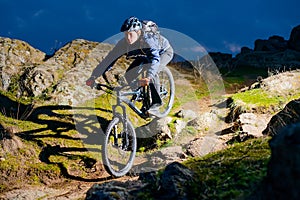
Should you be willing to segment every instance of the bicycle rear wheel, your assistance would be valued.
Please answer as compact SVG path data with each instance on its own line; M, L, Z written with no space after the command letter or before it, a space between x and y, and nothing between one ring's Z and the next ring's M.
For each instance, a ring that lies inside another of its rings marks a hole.
M174 102L175 92L175 85L172 73L171 72L168 68L164 66L160 70L157 74L155 78L155 84L160 97L162 101L162 105L156 110L154 111L154 115L160 118L164 117L168 115L172 107Z
M136 148L137 144L136 140L136 136L134 128L130 121L124 121L122 117L120 116L113 119L108 126L105 137L102 149L102 157L103 163L106 169L112 176L119 177L124 176L131 168L133 164L136 152Z

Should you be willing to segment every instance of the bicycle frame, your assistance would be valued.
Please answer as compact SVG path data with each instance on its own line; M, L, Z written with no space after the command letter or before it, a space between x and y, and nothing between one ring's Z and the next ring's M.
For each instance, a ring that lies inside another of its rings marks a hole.
M117 99L116 105L112 105L112 110L114 117L120 115L118 111L117 113L117 108L120 107L122 111L120 118L121 116L123 120L124 121L128 121L128 117L126 111L126 106L121 103L123 103L127 104L130 108L142 118L144 119L148 118L148 115L138 108L135 105L132 101L125 97L128 96L132 96L136 95L136 99L142 95L142 93L144 93L143 104L147 103L148 100L149 102L149 98L145 99L146 89L148 94L149 94L149 88L148 86L140 87L135 91L129 92L123 92L120 90L124 87L118 87L114 88L110 86L98 83L97 85L96 83L96 88L100 90L103 86L113 91L114 90L116 91L116 95L115 95ZM129 135L125 134L126 147L125 148L128 146L128 136ZM117 133L115 133L115 142L117 145L117 137L118 139ZM125 127L124 128L126 134L127 132L127 123L125 123Z
M135 112L140 117L146 119L151 115L160 118L164 117L169 113L174 101L174 94L175 88L173 76L168 68L163 67L155 78L153 82L146 86L140 86L135 90L129 89L134 85L138 85L139 80L135 80L130 83L123 86L112 87L108 84L95 84L94 87L99 90L102 90L107 93L111 94L116 97L116 103L113 103L112 108L113 119L111 121L108 125L103 142L102 160L106 169L111 175L119 177L125 175L131 168L133 164L137 146L136 132L134 127L129 118L127 111L127 106ZM157 109L156 104L163 107ZM154 105L153 109L150 108Z
M114 90L116 91L116 95L115 95L117 99L116 105L113 105L112 108L113 114L114 116L117 115L117 107L120 107L122 110L122 118L123 116L124 120L127 120L126 108L127 107L121 103L125 103L127 105L136 113L142 118L144 119L148 118L148 114L143 112L142 110L135 106L135 104L129 99L125 96L132 96L136 95L138 99L142 94L142 92L144 96L143 100L143 104L149 104L149 97L146 97L147 92L149 95L149 88L148 86L140 87L135 91L127 92L123 92L120 90L124 87L118 87L114 88L110 86L98 83L96 87L97 89L101 89L101 87L105 87L112 91ZM145 106L149 106L151 105L147 105Z

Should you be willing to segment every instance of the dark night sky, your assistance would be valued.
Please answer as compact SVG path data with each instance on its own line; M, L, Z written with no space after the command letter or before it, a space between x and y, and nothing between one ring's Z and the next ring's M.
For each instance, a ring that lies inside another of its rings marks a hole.
M246 46L252 48L256 39L266 39L273 35L278 35L288 39L292 28L300 24L300 0L254 0L250 1L232 0L223 1L221 0L205 1L197 0L173 1L165 0L130 1L118 0L110 1L88 0L39 0L35 1L31 0L0 0L1 13L0 14L0 36L14 38L26 41L34 47L48 53L70 41L79 38L94 41L101 42L114 35L119 33L120 26L125 19L133 15L141 19L150 19L157 22L160 27L177 31L186 35L196 41L204 47L206 51L217 51L235 54L239 52L241 47Z

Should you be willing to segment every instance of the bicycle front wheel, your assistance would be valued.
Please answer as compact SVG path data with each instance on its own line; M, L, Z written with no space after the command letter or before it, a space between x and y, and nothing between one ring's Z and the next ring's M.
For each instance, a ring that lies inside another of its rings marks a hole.
M155 78L156 83L155 84L160 97L162 101L162 105L160 106L158 110L155 111L155 116L159 117L160 118L164 117L168 115L173 105L175 96L175 85L172 73L171 72L166 66L163 66L157 74Z
M130 121L124 121L122 117L115 117L110 123L107 129L102 149L102 157L103 163L106 169L112 176L119 177L123 176L128 173L132 166L135 158L137 142L136 141L136 136L134 128Z

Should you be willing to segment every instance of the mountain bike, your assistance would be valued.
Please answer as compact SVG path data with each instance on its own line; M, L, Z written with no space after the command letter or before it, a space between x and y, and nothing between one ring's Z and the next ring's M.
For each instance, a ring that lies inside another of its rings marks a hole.
M131 108L136 113L142 118L146 119L153 116L161 118L167 116L171 109L174 101L175 91L175 86L173 77L171 71L166 67L162 67L155 77L153 85L157 90L162 103L153 113L149 113L149 109L151 105L151 89L150 85L146 86L138 86L138 88L133 90L130 88L133 86L126 85L118 86L114 88L108 85L96 83L96 89L105 91L108 90L116 96L116 104L112 106L113 118L109 124L105 132L105 136L102 145L102 160L105 168L113 177L121 177L128 173L133 164L136 153L137 143L135 128L129 119L127 111L127 107ZM139 80L139 76L136 80Z

